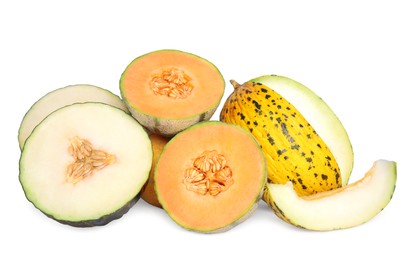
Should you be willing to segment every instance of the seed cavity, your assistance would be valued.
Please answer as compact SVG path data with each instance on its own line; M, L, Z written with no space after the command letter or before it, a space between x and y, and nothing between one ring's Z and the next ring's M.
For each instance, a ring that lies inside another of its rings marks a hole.
M151 76L150 87L156 95L163 95L173 99L183 99L189 96L193 90L193 86L190 81L192 80L190 76L186 74L183 70L177 68L171 67L169 68L164 68L156 72Z
M75 161L68 165L66 173L66 182L70 183L75 184L89 176L92 176L96 171L100 170L109 165L115 162L115 156L104 151L100 150L94 149L92 145L88 140L79 138L80 137L76 136L70 139L70 144L68 148L69 152Z
M227 164L227 161L223 155L218 153L215 149L211 151L205 151L192 161L192 166L186 169L184 175L183 183L187 189L201 195L205 195L209 194L216 197L220 193L226 191L234 182L231 169Z

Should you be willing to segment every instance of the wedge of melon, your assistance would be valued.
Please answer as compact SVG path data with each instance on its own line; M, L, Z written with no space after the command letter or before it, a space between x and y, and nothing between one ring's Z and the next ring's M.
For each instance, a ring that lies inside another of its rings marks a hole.
M200 121L205 121L211 118L218 106L224 93L225 82L218 69L209 61L193 54L177 50L160 50L145 54L135 59L130 63L122 74L120 81L120 89L122 97L134 117L144 126L152 132L166 136L171 136Z
M145 129L128 114L121 110L112 106L100 103L78 103L63 107L49 114L42 122L37 125L27 140L21 154L19 179L28 200L37 208L48 216L62 223L82 227L104 225L126 213L138 199L138 194L148 177L152 159L151 144Z
M299 197L294 190L291 182L284 184L272 184L268 183L265 190L264 198L273 209L278 216L287 222L299 227L311 230L331 230L349 228L362 224L370 220L386 207L392 198L395 188L397 176L396 167L396 163L392 161L378 160L361 180L338 189L319 193L307 196Z
M251 134L238 126L220 122L211 121L196 124L173 137L164 148L157 164L154 177L156 193L163 208L176 223L186 229L206 233L219 232L228 230L247 219L254 211L259 200L261 199L266 178L266 162L260 147Z
M18 134L18 138L20 149L22 149L27 138L31 133L36 125L40 123L44 118L52 112L64 106L76 103L91 102L99 102L111 105L121 109L127 112L129 110L118 96L107 90L93 85L83 84L78 84L76 85L72 85L57 89L48 93L35 102L22 119Z

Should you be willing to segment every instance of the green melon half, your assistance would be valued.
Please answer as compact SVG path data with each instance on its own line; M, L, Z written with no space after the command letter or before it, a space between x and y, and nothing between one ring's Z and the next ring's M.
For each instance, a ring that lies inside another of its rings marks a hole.
M99 102L111 105L128 112L128 109L118 96L107 90L93 85L85 84L78 84L76 85L71 85L57 89L48 93L35 102L22 119L18 134L18 138L20 149L22 149L26 140L36 126L38 124L48 115L52 112L60 108L74 103L93 102Z
M28 200L37 208L48 216L62 223L82 227L104 225L126 213L138 199L138 195L142 187L148 178L152 160L152 153L151 144L147 133L142 126L129 115L120 109L101 103L77 103L58 109L47 116L42 122L37 125L27 140L21 154L19 179Z

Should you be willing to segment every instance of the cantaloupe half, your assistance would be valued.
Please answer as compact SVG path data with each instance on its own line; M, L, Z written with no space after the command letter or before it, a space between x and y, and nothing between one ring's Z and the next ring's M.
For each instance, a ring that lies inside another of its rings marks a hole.
M20 149L22 149L27 138L31 133L35 127L37 125L47 116L54 111L67 105L70 105L75 103L92 102L98 102L108 104L121 109L127 112L128 110L122 99L108 90L93 85L85 84L77 84L75 85L71 85L54 90L48 93L35 102L27 112L21 122L18 133L18 138Z
M224 93L225 82L217 67L207 60L193 54L177 50L167 50L154 51L141 56L135 59L130 63L122 74L120 81L120 89L122 97L134 117L151 132L167 136L171 136L200 121L204 121L211 118L218 106Z
M252 135L247 131L238 126L220 122L210 121L196 124L173 137L165 147L157 164L154 177L157 196L163 208L176 223L186 229L199 232L208 233L225 231L237 225L249 217L254 211L262 196L267 174L265 158L258 144Z
M372 219L388 205L394 193L397 178L396 163L392 161L382 160L377 160L363 178L356 182L331 191L327 191L307 196L299 197L294 190L291 182L284 184L267 184L265 190L264 198L279 217L289 223L302 228L319 231L341 229L353 227L364 223Z
M36 126L24 145L19 164L20 168L19 180L27 198L34 206L48 216L62 223L79 227L84 227L104 225L124 215L138 200L138 195L143 185L147 181L152 159L151 145L146 131L134 118L120 109L101 103L77 103L58 109L50 114Z

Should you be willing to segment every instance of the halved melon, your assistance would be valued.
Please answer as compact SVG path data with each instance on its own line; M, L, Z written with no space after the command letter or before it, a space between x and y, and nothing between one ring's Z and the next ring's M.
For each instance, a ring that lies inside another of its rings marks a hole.
M163 208L176 223L186 229L206 233L225 231L242 222L253 213L259 200L261 199L266 178L266 163L262 152L258 144L250 133L238 126L220 122L211 121L196 124L173 137L164 148L157 164L154 177L157 196Z
M150 139L152 146L153 157L152 164L148 180L146 183L143 187L140 193L140 197L147 202L152 205L160 208L162 207L157 198L154 185L155 185L154 180L154 170L160 155L163 149L169 140L169 138L164 137L160 135L154 134L150 134Z
M126 213L138 199L138 193L147 180L152 160L152 153L150 141L147 133L141 125L128 114L121 110L112 106L100 103L78 103L63 107L53 112L37 125L27 140L21 154L19 179L28 200L37 208L50 217L62 223L82 227L104 225Z
M18 134L18 138L20 149L22 149L27 138L31 133L37 124L38 124L48 115L52 112L64 106L76 103L91 102L99 102L111 105L121 109L127 112L128 110L121 98L109 91L93 85L83 84L78 84L76 85L72 85L57 89L48 93L35 102L25 115L21 123Z
M122 98L126 103L132 115L144 126L152 132L166 136L171 136L198 122L210 119L219 105L224 92L225 82L219 70L209 61L193 54L176 50L159 50L141 56L135 59L127 66L120 79L120 89Z
M319 193L307 196L299 197L294 190L291 182L284 184L267 184L265 190L264 198L278 216L287 222L299 227L311 230L331 230L349 228L362 224L372 219L388 205L394 193L397 178L396 163L392 161L378 160L361 180L338 189Z

